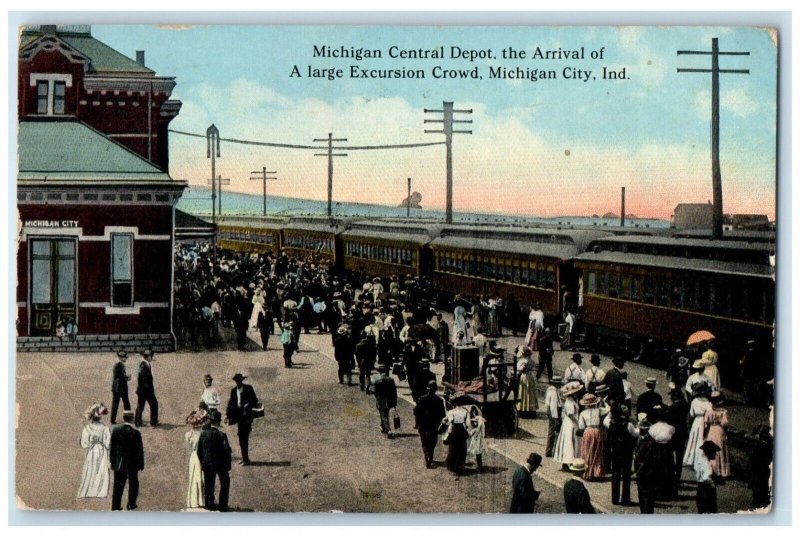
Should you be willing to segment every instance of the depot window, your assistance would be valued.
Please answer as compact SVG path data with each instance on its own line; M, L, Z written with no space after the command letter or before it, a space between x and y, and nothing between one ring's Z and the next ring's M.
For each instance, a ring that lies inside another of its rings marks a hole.
M133 278L132 274L133 262L133 234L116 233L111 235L111 257L112 291L111 302L112 306L123 307L128 307L133 306Z

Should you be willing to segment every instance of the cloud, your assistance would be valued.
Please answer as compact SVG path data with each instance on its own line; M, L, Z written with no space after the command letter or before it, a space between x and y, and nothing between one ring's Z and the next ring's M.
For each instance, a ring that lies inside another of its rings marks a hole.
M729 90L721 90L720 101L720 106L721 110L727 110L735 116L741 118L745 118L754 115L760 108L759 103L744 89L738 88ZM711 120L711 90L700 90L695 95L695 106L700 117L705 120Z
M705 201L711 197L709 150L686 143L615 146L599 141L588 143L554 138L537 121L537 106L490 109L482 102L458 102L458 108L474 110L458 119L473 119L473 124L458 125L474 133L453 136L454 200L455 208L546 216L601 213L619 208L619 187L627 186L627 211L638 215L668 218L678 202ZM222 85L206 85L185 98L183 109L171 126L180 130L202 133L212 121L219 127L222 137L310 145L314 138L326 138L329 132L351 146L443 141L443 135L423 133L425 129L436 129L438 124L424 124L423 119L437 119L441 115L427 114L401 97L370 98L357 95L329 102L302 96L285 95L244 78ZM408 149L354 151L339 150L348 156L334 158L334 200L396 205L405 197L407 176L412 178L414 190L422 193L425 208L442 208L445 204L445 150L441 145ZM267 185L270 194L322 200L327 198L327 158L313 155L325 150L294 150L223 143L216 171L231 180L230 190L260 194L261 183L249 180L250 171L266 166L277 171L278 180ZM748 154L723 154L723 172L726 188L726 211L736 212L739 201L732 196L747 192L746 207L774 214L774 171L748 162ZM170 175L197 185L208 183L210 172L205 140L171 134ZM742 101L741 95L726 102Z

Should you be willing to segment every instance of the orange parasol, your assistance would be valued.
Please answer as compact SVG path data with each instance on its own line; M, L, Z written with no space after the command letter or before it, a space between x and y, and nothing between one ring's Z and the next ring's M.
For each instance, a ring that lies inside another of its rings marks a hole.
M688 339L686 345L691 346L697 345L709 341L714 340L715 336L710 332L705 330L701 330L692 334Z

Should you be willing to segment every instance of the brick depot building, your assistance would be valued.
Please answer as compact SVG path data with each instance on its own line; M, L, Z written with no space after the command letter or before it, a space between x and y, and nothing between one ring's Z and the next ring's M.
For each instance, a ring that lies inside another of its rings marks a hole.
M22 32L19 54L18 95L19 99L17 204L18 212L17 287L17 341L19 350L141 350L145 348L162 351L174 349L171 318L175 205L186 184L172 180L168 174L168 124L179 112L181 103L169 99L175 80L158 76L144 65L143 52L134 61L93 38L88 27L31 27ZM77 338L57 337L61 326L77 323Z

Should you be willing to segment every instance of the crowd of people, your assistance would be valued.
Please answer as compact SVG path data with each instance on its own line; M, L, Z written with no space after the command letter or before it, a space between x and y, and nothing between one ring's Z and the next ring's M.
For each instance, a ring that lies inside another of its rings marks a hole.
M524 334L523 343L513 352L514 375L496 381L513 383L521 416L547 420L547 446L544 454L579 479L568 479L570 512L592 512L587 492L581 481L605 480L609 475L612 504L631 505L631 481L635 476L641 513L653 513L656 501L676 498L684 467L692 467L697 485L697 512L716 512L716 487L731 474L726 431L728 419L717 366L718 357L711 347L690 365L688 354L678 349L668 371L669 403L656 392L657 378L647 378L645 390L636 398L622 358L614 358L610 368L604 369L599 355L591 355L587 369L579 352L560 376L553 373L553 332L546 326L542 303L531 304L526 327L517 326L521 308L513 299L455 296L452 327L437 309L438 296L429 280L408 274L383 278L357 273L340 274L324 256L313 254L301 259L286 255L221 252L215 257L207 244L176 249L174 326L179 345L195 349L223 345L222 328L233 328L239 351L254 350L247 331L257 333L261 350L269 350L270 336L278 333L285 367L291 368L303 333L329 333L340 386L355 386L354 375L365 396L374 396L382 434L391 439L399 427L397 382L407 380L414 403L414 426L419 434L426 468L435 468L434 451L440 439L447 447L445 465L458 479L472 459L480 472L487 424L476 401L463 394L439 397L440 384L429 365L449 358L453 346L478 346L483 364L507 360L495 341L505 322L514 334ZM147 353L139 367L136 413L130 412L124 352L113 370L111 423L115 422L120 400L124 404L125 423L108 431L102 423L105 407L97 404L88 410L82 443L88 452L79 496L96 497L109 487L100 474L90 475L106 447L114 470L114 509L118 509L126 478L130 484L128 509L136 509L137 471L144 467L140 433L128 421L140 428L145 404L149 405L151 425L158 426L158 407L149 366L153 356ZM190 450L187 507L227 510L231 453L226 434L219 429L221 400L209 374L205 376L201 405L187 417L186 443ZM228 423L237 425L243 464L248 464L248 439L259 399L238 373L225 411ZM752 455L750 476L754 508L768 505L772 437L767 426L754 431L757 446ZM521 476L516 476L511 512L532 512L536 495L525 481L543 463L541 454L530 455ZM125 428L124 453L132 459L122 463L114 441L117 429ZM544 374L548 380L543 403L539 403L539 382ZM214 482L221 483L220 501L214 502Z
M155 357L152 351L144 350L137 371L137 405L135 413L131 408L128 392L128 383L132 377L127 372L128 352L122 351L117 352L117 362L112 369L112 406L111 411L102 403L93 403L83 414L84 424L80 442L86 454L77 498L106 498L112 487L112 510L121 510L124 491L128 488L126 510L136 510L139 492L139 474L145 467L145 453L142 431L144 410L149 405L150 428L159 428L158 405L152 368ZM227 434L221 430L223 419L220 395L210 374L203 376L203 389L196 408L185 418L189 429L185 436L185 443L189 452L188 465L189 481L185 507L224 511L228 510L232 453ZM241 456L240 465L249 466L249 437L254 419L264 412L252 386L243 382L246 376L236 373L232 378L235 384L231 391L225 411L224 423L236 426ZM123 405L122 423L117 423L120 401ZM218 500L214 500L217 479L220 483ZM105 416L110 415L110 427L104 423Z

